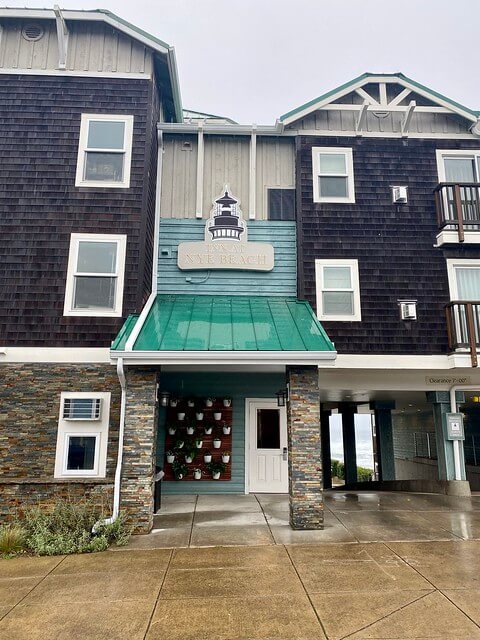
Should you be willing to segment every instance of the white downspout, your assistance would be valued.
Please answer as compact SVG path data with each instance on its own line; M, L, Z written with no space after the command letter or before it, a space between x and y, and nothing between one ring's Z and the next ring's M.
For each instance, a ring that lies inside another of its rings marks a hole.
M118 518L120 505L121 476L123 456L123 448L126 407L126 381L122 358L118 358L117 363L117 373L121 388L121 397L120 414L119 431L118 446L117 463L115 472L113 506L112 515L108 518L96 522L91 530L94 534L100 526L111 524Z
M474 391L478 390L478 386L474 387L470 385L456 385L451 387L449 391L450 395L450 399L451 411L453 413L457 413L456 391ZM461 467L460 444L459 440L453 440L454 466L454 470L455 480L461 480Z

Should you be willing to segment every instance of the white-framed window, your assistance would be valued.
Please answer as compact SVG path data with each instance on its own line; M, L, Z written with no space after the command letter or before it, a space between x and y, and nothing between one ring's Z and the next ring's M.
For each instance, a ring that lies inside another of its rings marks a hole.
M313 180L313 198L314 202L325 203L355 203L355 195L353 161L352 148L334 147L312 147L312 154Z
M123 291L127 235L95 234L71 234L65 293L64 316L93 316L100 317L107 316L120 317L122 313Z
M315 263L317 302L317 315L320 320L331 321L361 321L360 293L358 259L316 259Z
M55 477L105 477L108 439L110 404L111 392L62 392L60 398L60 406L55 463Z
M467 149L463 150L437 150L436 153L437 166L439 182L465 183L480 182L480 149Z
M450 295L451 301L480 301L480 260L470 259L447 259L447 267Z
M133 123L134 115L86 114L82 114L81 121L75 187L103 187L130 188L130 173L132 149Z

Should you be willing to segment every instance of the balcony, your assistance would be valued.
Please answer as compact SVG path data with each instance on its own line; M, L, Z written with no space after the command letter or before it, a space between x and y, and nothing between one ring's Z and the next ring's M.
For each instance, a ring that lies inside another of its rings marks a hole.
M472 367L477 367L478 363L477 350L480 350L480 301L453 301L445 305L449 346L451 352L460 351L465 352L470 354Z
M440 232L437 236L437 245L456 243L469 243L476 244L480 243L480 183L445 183L438 184L434 191L438 225Z

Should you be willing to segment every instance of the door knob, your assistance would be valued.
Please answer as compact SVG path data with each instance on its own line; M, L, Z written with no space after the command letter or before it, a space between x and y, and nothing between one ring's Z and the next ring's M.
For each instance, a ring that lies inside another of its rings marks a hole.
M288 449L287 447L283 447L283 451L282 456L284 461L287 461L288 457Z

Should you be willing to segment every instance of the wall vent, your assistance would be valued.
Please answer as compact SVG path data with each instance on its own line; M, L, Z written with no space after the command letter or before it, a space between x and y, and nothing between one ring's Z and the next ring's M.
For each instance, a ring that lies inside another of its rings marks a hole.
M30 41L36 41L40 40L43 36L45 31L43 26L37 23L28 23L23 27L22 31L22 35L25 40Z

